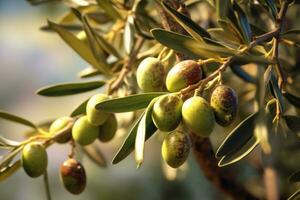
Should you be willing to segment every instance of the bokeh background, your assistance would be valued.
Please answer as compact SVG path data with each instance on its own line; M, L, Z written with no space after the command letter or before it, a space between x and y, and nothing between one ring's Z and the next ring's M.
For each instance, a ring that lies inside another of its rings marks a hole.
M39 27L46 24L46 19L56 20L68 8L54 3L35 7L30 6L25 0L0 0L0 105L0 109L14 113L36 122L40 122L69 114L75 106L90 96L94 92L70 97L52 98L47 98L36 95L35 91L40 87L55 83L77 80L78 71L84 69L87 64L78 56L55 34L40 31ZM137 170L132 156L115 166L109 164L106 169L100 168L86 157L79 156L85 166L87 174L87 188L81 195L75 196L68 193L61 185L58 174L59 166L67 157L69 149L67 145L53 145L48 149L49 161L48 167L52 197L58 200L74 199L79 200L95 199L110 200L128 199L132 200L163 199L201 199L205 200L222 198L219 193L203 176L191 154L188 162L187 171L181 173L179 178L174 181L167 180L161 167L160 144L156 138L152 138L146 145L146 159L142 168ZM18 172L0 184L0 200L7 200L21 199L26 200L37 200L46 199L42 177L33 179L28 177L21 168ZM23 132L28 130L27 128L4 120L0 120L0 134L10 139L21 140L25 138ZM103 151L109 163L122 141L120 137L111 142L102 146Z

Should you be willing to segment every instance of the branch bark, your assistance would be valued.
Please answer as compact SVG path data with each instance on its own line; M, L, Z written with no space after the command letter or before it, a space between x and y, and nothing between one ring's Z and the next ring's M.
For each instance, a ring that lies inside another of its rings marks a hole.
M211 181L213 185L226 194L235 200L254 199L252 200L259 199L254 196L245 189L231 176L221 168L218 167L218 162L214 154L213 150L212 145L209 139L205 138L200 138L191 133L191 135L193 142L193 150L197 161L199 166L202 170L207 179ZM162 21L163 27L166 29L183 34L187 34L185 30L167 13L160 7L160 13ZM189 15L187 9L186 9L182 0L164 0L167 4L175 9L179 10L186 15ZM182 54L177 54L178 60L184 60L188 58Z

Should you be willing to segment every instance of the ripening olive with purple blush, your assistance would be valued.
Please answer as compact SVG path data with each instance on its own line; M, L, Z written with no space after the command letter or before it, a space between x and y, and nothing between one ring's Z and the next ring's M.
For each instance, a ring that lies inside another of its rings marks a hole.
M167 75L166 82L166 86L169 92L177 92L184 88L201 80L202 78L202 72L201 67L196 61L190 60L187 60L180 62L173 67L169 72Z
M68 159L61 165L60 170L60 178L65 188L71 193L76 195L82 193L86 186L86 174L84 168L80 162L74 159Z
M212 93L210 101L211 107L213 108L216 120L216 122L222 126L227 126L231 124L235 119L237 115L238 101L237 96L234 90L231 88L225 85L221 85L216 87Z

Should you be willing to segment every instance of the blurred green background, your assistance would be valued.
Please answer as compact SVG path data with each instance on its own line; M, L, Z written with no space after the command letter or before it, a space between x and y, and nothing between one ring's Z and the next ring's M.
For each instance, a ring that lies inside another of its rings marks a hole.
M0 64L1 68L0 75L0 108L27 118L35 122L40 122L48 119L52 119L69 114L75 106L93 93L87 93L70 97L54 98L46 98L35 95L35 91L43 86L55 83L77 80L77 71L85 68L87 64L82 60L55 34L40 31L39 27L46 24L46 19L56 20L67 8L58 4L44 5L36 7L32 7L23 0L6 1L0 0ZM191 154L189 159L188 170L182 173L180 177L174 181L167 180L161 166L160 143L154 136L146 145L146 159L143 166L137 170L132 156L115 166L110 165L105 169L100 168L85 157L81 157L87 173L87 188L80 196L71 195L64 189L59 180L58 171L60 165L67 157L69 149L67 145L54 145L48 149L49 161L48 167L50 180L51 192L54 199L80 199L84 200L91 199L114 200L124 199L133 200L138 199L148 200L170 199L174 200L185 199L201 199L205 200L216 199L225 199L203 176ZM28 177L22 169L11 177L0 184L0 200L18 199L27 200L35 200L46 199L42 178L33 179ZM0 119L0 134L8 138L18 140L24 140L22 133L28 129ZM112 142L101 146L109 163L121 143L123 138L119 137Z

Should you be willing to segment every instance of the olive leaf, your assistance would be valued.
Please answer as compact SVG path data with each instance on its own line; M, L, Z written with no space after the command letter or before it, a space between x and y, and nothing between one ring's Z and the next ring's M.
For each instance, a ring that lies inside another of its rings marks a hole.
M89 91L102 87L107 82L101 81L91 81L89 82L69 83L56 84L39 89L36 93L43 96L53 97L71 95L81 93Z
M286 92L287 93L283 93L283 96L293 105L298 108L300 108L300 97L298 97L290 93Z
M6 180L6 178L10 177L12 175L19 169L20 169L21 165L21 161L19 160L14 163L14 164L7 166L4 168L0 170L0 182Z
M19 116L3 111L0 110L0 118L4 119L17 123L30 127L34 129L37 129L37 126L32 122Z
M300 170L299 170L295 172L289 177L289 182L300 182Z
M92 52L97 61L99 65L97 66L101 66L99 70L106 74L110 74L110 67L106 61L106 56L105 58L104 52L99 42L98 41L93 29L90 25L86 16L83 16L82 19L83 27L88 39L89 44L92 50Z
M83 146L82 149L87 156L94 162L101 167L107 167L106 159L105 158L99 146L100 146L99 143L94 143L91 145Z
M82 30L82 26L81 25L73 24L60 24L59 26L64 29L68 31L80 31ZM44 25L39 28L41 31L48 32L55 32L55 30L53 30L53 28L47 24L48 25Z
M216 7L216 11L218 19L226 20L228 15L229 9L232 5L231 6L231 1L229 0L217 0L215 1Z
M88 98L88 99L84 101L74 109L70 115L72 117L79 116L77 115L85 114L86 112L86 106L90 98Z
M1 136L0 137L0 149L1 147L5 148L9 147L10 148L19 146L21 143L19 142L8 139Z
M284 40L285 39L291 40L297 43L300 43L300 29L293 29L289 30L281 34L281 36Z
M96 105L96 109L102 110L108 112L118 113L123 112L128 112L138 110L144 108L146 108L153 98L166 94L165 92L151 92L149 93L142 93L128 96L119 98L110 99L103 101Z
M231 44L235 46L239 46L240 44L240 43L239 39L234 36L234 35L229 32L224 30L225 29L219 28L211 28L207 30L208 32L211 36L214 39L225 42L227 44Z
M114 46L107 41L102 35L96 32L95 31L96 40L101 46L105 51L113 55L117 58L122 58L122 57Z
M240 149L250 140L254 137L254 123L258 113L254 113L249 116L245 119L232 130L231 132L225 139L217 150L216 155L216 157L222 157L227 155Z
M66 29L61 25L55 23L48 20L48 24L51 29L58 33L63 40L76 52L86 61L94 67L100 70L101 72L106 73L108 72L98 63L98 62L90 48L83 42Z
M82 78L88 78L96 76L101 74L101 72L97 69L91 67L87 67L89 68L86 68L79 72L79 77Z
M249 83L256 84L256 79L245 71L245 70L242 69L241 66L237 65L231 65L230 67L231 71L243 80Z
M23 146L19 146L17 147L16 147L13 149L3 157L0 161L0 170L1 170L8 165L9 165L9 164L13 159L23 148Z
M179 23L193 38L199 41L204 41L203 38L203 37L210 38L210 36L208 32L200 26L193 21L188 17L172 8L166 3L164 2L162 2L163 8Z
M287 115L283 116L283 117L287 126L292 132L296 133L296 134L300 132L300 117L296 116L288 115Z
M135 158L137 165L138 169L141 166L144 160L144 148L147 129L147 127L150 123L152 127L153 126L152 115L153 106L155 102L156 102L158 98L157 97L153 99L152 100L149 104L140 122L139 123L135 140Z
M300 196L300 189L297 190L297 191L290 196L287 200L291 200L298 199Z
M124 46L125 50L128 55L132 53L131 52L133 48L135 41L135 32L134 17L131 15L130 14L127 18L127 19L124 30L123 39Z
M134 124L128 135L125 140L121 147L113 159L112 164L116 164L123 160L124 159L134 150L136 135L137 135L137 131L139 124L143 117L145 113L144 111L143 113L140 117ZM153 122L151 120L149 124L146 124L146 131L145 140L149 139L156 131L157 129Z
M279 102L279 106L281 113L284 113L285 109L284 99L283 98L283 94L282 94L277 82L277 81L274 74L272 72L270 79L270 84L271 82L270 86L276 98Z
M120 14L113 6L110 0L97 0L98 5L105 11L105 13L113 19L115 20L122 19L121 15Z
M232 151L221 158L221 159L218 164L218 166L223 167L237 162L246 156L259 144L259 140L256 137L252 136L242 147L234 151Z
M231 35L237 39L234 40L239 41L240 44L243 43L243 38L241 34L237 28L232 24L234 23L232 23L227 20L225 20L219 19L218 22L219 26L227 33L233 34Z
M32 5L34 6L39 5L45 3L49 3L58 1L62 1L60 0L27 0L27 2L28 2Z

